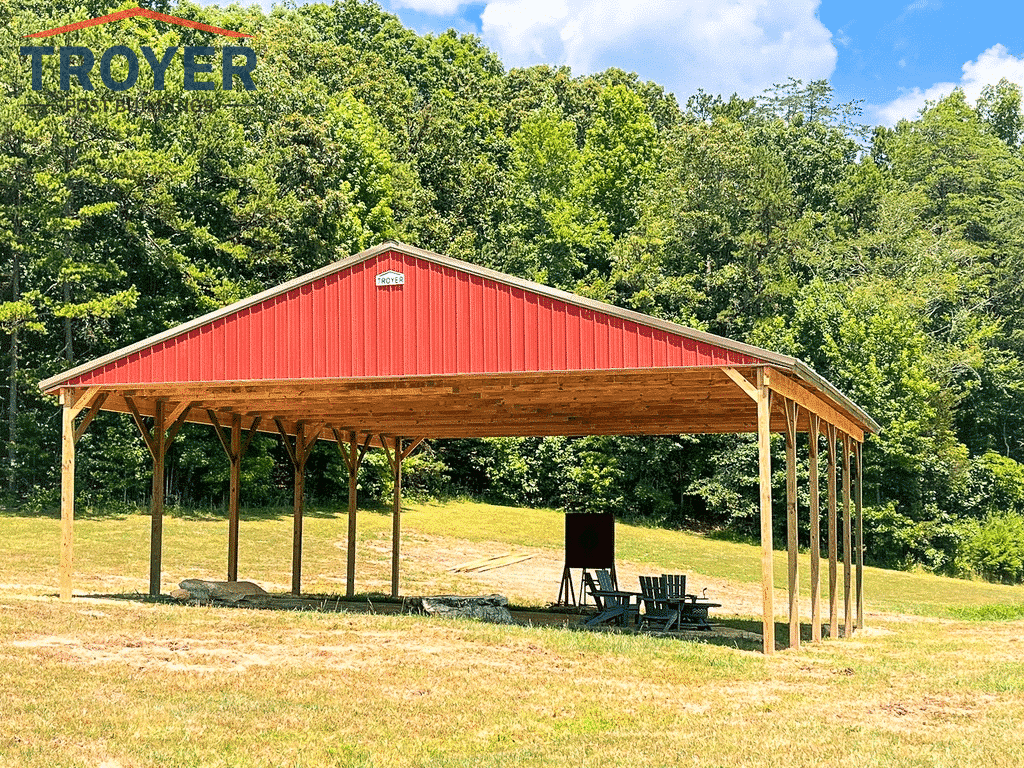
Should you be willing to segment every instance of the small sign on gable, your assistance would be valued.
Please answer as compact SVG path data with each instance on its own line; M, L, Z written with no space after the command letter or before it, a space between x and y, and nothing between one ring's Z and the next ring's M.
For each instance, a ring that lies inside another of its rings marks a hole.
M385 286L404 285L405 281L405 277L403 273L398 272L394 270L390 270L376 275L375 280L376 286Z

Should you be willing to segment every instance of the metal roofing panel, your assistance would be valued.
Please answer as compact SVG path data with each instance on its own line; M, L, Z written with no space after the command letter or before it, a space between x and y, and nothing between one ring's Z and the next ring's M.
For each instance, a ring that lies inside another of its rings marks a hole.
M162 334L143 347L128 349L101 364L67 377L62 383L73 386L164 382L366 377L529 371L594 370L691 365L718 366L762 362L759 358L708 341L685 337L683 327L661 328L626 317L569 302L548 292L544 294L390 248L344 268L236 308L232 313L211 315L204 323L177 334ZM401 275L402 284L377 285L376 276L391 272Z

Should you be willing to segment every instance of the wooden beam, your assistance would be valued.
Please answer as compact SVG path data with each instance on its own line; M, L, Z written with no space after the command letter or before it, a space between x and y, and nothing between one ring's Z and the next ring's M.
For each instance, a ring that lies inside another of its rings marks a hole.
M238 413L231 413L231 429L229 434L225 436L225 431L216 412L208 408L207 413L216 435L229 460L229 489L227 575L227 581L237 581L240 514L240 498L241 464L259 425L260 419L255 418L243 441L242 428L242 416Z
M409 456L415 448L419 446L423 442L424 438L420 437L412 440L406 448L402 451L401 458L403 460Z
M828 487L828 517L827 522L829 573L829 639L838 638L838 612L837 517L837 487L838 483L837 440L837 431L834 425L825 422L825 431L827 447Z
M70 405L72 412L72 418L77 417L81 411L90 406L94 397L101 390L101 386L91 386L82 395L73 401ZM70 389L62 390L62 400L71 401L74 397L74 391Z
M815 414L809 414L810 421L809 440L810 532L810 578L812 639L812 643L820 643L822 639L821 624L820 583L821 538L820 523L819 453L818 446L820 427L820 418Z
M785 413L787 424L786 434L787 518L788 586L789 647L795 649L800 648L799 583L798 511L797 496L796 451L796 426L800 407L796 402L783 398L782 403Z
M771 396L763 370L758 370L758 395L757 406L759 478L760 520L762 566L762 612L763 652L767 655L774 655L775 647L774 614L774 582L770 438L770 420Z
M861 442L864 438L864 429L847 416L798 384L775 370L766 371L769 387L782 396L796 402L810 412L814 413L856 440Z
M392 516L393 520L392 533L392 568L391 591L392 597L398 597L400 584L400 552L401 530L401 467L403 459L407 454L403 450L401 437L394 437L394 452L390 448L384 435L380 434L380 438L393 473L394 481L393 504Z
M75 431L74 440L77 443L99 411L108 397L108 393L100 393L88 408L86 414Z
M75 480L75 409L68 401L62 407L62 429L61 442L62 448L61 471L61 538L59 584L59 598L67 602L72 596L73 568L73 543Z
M851 501L852 495L851 472L852 460L851 439L846 435L842 440L843 452L843 543L844 603L844 635L847 639L852 636L853 627L852 596L852 542Z
M252 442L252 441L258 430L261 422L261 416L256 416L253 420L251 427L248 430L241 448L241 454L243 458L246 454Z
M298 461L296 452L291 443L291 439L284 427L280 419L274 418L274 422L281 437L282 442L291 461L294 467L298 466ZM297 435L301 428L301 422L298 423L296 430Z
M224 430L220 422L218 415L211 409L206 409L211 422L214 432L227 456L229 461L233 461L233 454L229 437L225 435Z
M145 424L141 415L133 398L126 397L125 400L131 414L132 418L140 432L152 456L155 458L157 452L157 448L148 428ZM160 405L161 401L157 401L156 408L159 409L163 406Z
M734 368L725 367L721 369L746 395L757 403L759 396L759 388L752 383L742 374Z

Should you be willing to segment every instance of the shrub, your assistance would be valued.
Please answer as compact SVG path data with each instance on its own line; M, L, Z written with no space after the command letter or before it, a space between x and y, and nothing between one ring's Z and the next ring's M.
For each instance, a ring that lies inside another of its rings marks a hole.
M960 559L963 565L989 580L1012 584L1024 582L1024 517L1014 512L992 512L983 521L972 526L973 530L962 545Z

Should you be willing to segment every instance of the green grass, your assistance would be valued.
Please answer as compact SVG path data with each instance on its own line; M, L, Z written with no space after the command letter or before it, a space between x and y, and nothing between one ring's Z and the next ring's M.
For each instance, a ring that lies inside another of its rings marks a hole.
M6 514L0 522L0 767L301 766L730 766L810 768L827 762L871 766L1007 767L1024 765L1024 745L1019 737L1024 700L1024 627L1021 588L869 569L865 575L870 626L852 637L767 657L725 646L642 636L452 622L413 616L231 610L100 599L55 600L59 520ZM426 558L435 549L457 560L468 551L529 549L558 555L562 537L561 516L549 510L521 510L469 503L409 504L402 523L408 561L403 571L404 592L470 584ZM147 586L149 519L143 513L83 519L76 524L76 591L81 592L143 592ZM758 548L685 534L619 525L619 561L755 586L760 573ZM223 578L227 522L215 516L168 516L165 522L165 590L183 575ZM241 554L243 575L282 591L290 581L291 519L287 511L245 515ZM306 518L304 583L310 591L343 591L345 517L323 509ZM365 511L360 514L360 589L387 589L391 518ZM785 556L779 552L776 586L783 587ZM890 614L901 606L928 616ZM728 621L758 626L756 616Z
M499 543L509 549L529 546L559 554L563 545L563 517L557 510L506 507L465 501L406 503L403 514L404 547L445 550L435 539L474 544ZM1011 586L867 567L864 572L865 603L869 610L966 619L1024 619L1024 587ZM618 559L652 571L677 571L740 583L760 582L760 551L758 547L687 533L618 523L616 530ZM141 509L138 513L76 520L76 589L86 591L144 592L148 589L149 517ZM186 577L221 579L225 577L227 523L222 515L169 514L165 517L163 565L167 590ZM10 576L2 580L29 586L35 595L55 591L60 521L52 517L28 517L9 514L0 516L0 555ZM240 575L274 590L288 590L291 577L291 510L243 512L240 541ZM344 567L347 515L322 508L307 515L304 522L303 590L319 593L344 592ZM390 585L390 515L382 511L359 512L359 562L356 582L360 592L388 592ZM457 591L470 583L434 564L409 562L403 568L403 591L430 590ZM776 551L774 587L787 588L787 553ZM800 553L801 593L809 592L810 557ZM827 587L827 563L822 564L823 595ZM538 604L555 599L555 594L537 597ZM842 590L842 566L839 562L839 585Z

